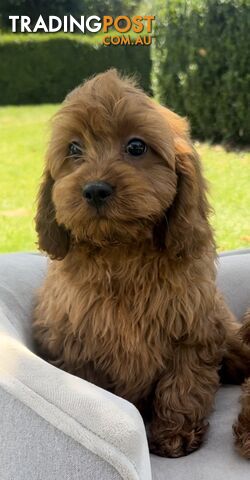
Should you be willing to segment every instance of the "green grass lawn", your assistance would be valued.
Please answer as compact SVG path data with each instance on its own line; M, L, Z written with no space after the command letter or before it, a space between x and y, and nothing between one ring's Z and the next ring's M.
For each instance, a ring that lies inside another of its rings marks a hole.
M15 251L29 251L36 250L36 238L33 219L35 208L35 198L42 170L43 158L48 138L49 120L58 107L54 105L44 105L40 106L10 107L0 107L0 233L0 252ZM249 209L250 201L250 152L245 151L227 152L220 146L210 146L206 144L197 144L197 148L202 158L205 174L210 183L210 197L215 213L211 220L215 229L218 248L219 251L231 249L249 247L250 241Z

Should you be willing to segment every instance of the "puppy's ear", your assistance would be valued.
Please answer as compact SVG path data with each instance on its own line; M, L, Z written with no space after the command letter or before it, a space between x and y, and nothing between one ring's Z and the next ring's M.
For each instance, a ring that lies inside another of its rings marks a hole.
M198 155L190 141L187 121L167 109L164 109L164 114L173 135L175 160L177 179L177 190L175 198L172 205L166 212L166 220L161 222L161 231L164 223L165 233L165 248L167 249L169 257L175 259L183 259L193 257L199 257L205 249L213 251L214 247L212 231L208 221L210 209L206 196L206 183L202 174L200 161Z
M60 260L64 258L69 250L70 238L68 231L63 226L58 224L56 220L55 209L52 198L52 190L54 183L54 181L49 171L47 169L44 173L43 178L38 195L38 204L37 213L35 218L36 230L38 234L38 241L39 249L47 252L51 258Z

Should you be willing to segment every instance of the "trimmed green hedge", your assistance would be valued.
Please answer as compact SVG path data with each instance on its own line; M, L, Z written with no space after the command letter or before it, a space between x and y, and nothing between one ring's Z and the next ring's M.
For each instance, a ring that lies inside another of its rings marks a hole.
M242 143L250 143L250 118L249 114L250 98L250 67L249 56L250 34L250 4L249 0L169 0L163 3L159 0L159 14L162 21L158 23L156 30L157 37L153 54L153 68L152 77L154 94L178 113L188 116L191 122L193 135L201 139Z
M39 35L36 39L23 35L21 39L12 35L11 42L8 35L7 39L0 38L0 105L12 104L51 103L61 102L67 93L86 78L94 74L114 66L124 73L136 74L142 87L150 92L150 78L151 64L149 47L133 46L110 46L96 45L90 42L82 41L82 35L78 39L76 35L67 37L63 36Z
M100 37L98 46L92 42L97 40L97 35L92 36L61 34L52 35L42 34L17 35L13 34L0 36L0 105L61 102L67 93L85 78L114 66L124 73L135 73L141 85L146 91L151 92L151 80L153 92L157 98L181 115L187 115L190 120L193 135L201 140L222 141L250 144L250 91L249 87L250 77L249 47L250 43L250 0L155 0L155 12L157 12L156 38L153 42L152 57L152 67L149 47L131 46L102 46Z

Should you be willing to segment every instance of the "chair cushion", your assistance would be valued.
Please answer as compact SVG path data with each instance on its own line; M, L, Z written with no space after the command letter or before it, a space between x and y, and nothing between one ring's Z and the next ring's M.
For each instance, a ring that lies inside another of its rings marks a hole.
M218 286L224 295L226 301L230 308L239 320L250 306L250 250L238 250L231 252L226 252L220 255L218 263L218 275L217 280Z

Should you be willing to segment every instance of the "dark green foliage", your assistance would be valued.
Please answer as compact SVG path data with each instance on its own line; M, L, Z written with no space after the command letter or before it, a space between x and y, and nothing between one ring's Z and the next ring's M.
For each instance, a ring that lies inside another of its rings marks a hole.
M250 99L250 67L249 56L250 34L250 0L210 0L206 1L192 0L171 0L166 2L161 12L161 18L165 20L158 23L156 31L157 39L153 54L154 67L152 76L154 92L159 99L182 115L187 115L191 123L193 135L201 139L246 143L250 143L250 119L249 115Z
M137 0L95 0L93 3L93 0L84 0L85 7L84 11L85 15L87 13L91 15L100 15L98 16L110 15L114 17L121 15L132 15L135 8L137 4Z
M109 15L115 16L122 15L131 15L136 5L136 0L95 0L93 3L93 0L36 0L0 0L0 25L3 29L10 30L11 26L11 23L8 19L9 15L28 15L31 19L31 26L34 26L38 17L41 14L45 20L51 15L55 15L60 17L70 14L77 17L81 15L96 15L100 16Z
M0 83L0 105L14 104L47 103L61 102L67 93L89 76L111 67L115 67L124 73L135 74L143 88L150 92L150 75L151 65L149 47L124 46L106 47L101 45L97 47L91 43L83 42L76 38L54 37L42 35L42 40L28 40L0 42L0 62L1 66Z
M49 15L54 15L61 16L69 14L76 15L80 13L84 4L83 0L12 0L0 0L0 5L1 27L5 29L10 29L11 23L9 19L8 20L9 15L28 15L31 19L31 26L34 26L35 23L40 14L41 14L46 21Z
M155 0L156 4L154 10L157 14L156 40L153 44L153 65L151 78L154 93L160 100L181 115L186 115L190 120L193 135L201 140L222 141L250 144L250 65L249 56L250 34L250 0ZM54 102L60 102L68 92L85 78L113 66L126 73L136 73L142 86L150 92L150 76L151 66L148 47L112 47L96 46L90 42L85 42L82 35L12 35L0 37L0 104L16 104ZM80 12L86 14L99 13L91 10L98 7L101 14L127 14L132 10L133 0L117 0L117 12L110 12L113 0L98 1L94 4L88 0L57 0L53 2L39 0L42 6L47 5L47 13L53 13L48 6L57 6L57 15L61 16L67 13L65 9L70 3L71 13L81 5L85 5L86 11ZM0 0L0 4L21 5L27 2L34 4L31 0Z

